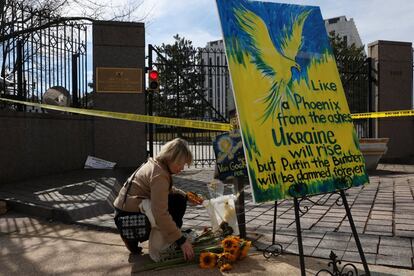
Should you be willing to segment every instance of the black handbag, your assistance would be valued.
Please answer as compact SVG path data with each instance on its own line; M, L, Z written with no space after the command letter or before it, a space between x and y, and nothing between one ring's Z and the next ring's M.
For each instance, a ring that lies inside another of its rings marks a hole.
M127 240L137 240L141 242L148 240L150 233L151 229L151 225L149 220L146 215L140 212L128 212L120 210L117 210L114 220L117 227L120 233L121 237ZM137 172L143 166L140 166L128 179L124 185L128 187L127 188L124 198L124 205L127 196L130 189L132 180Z
M121 237L127 240L136 240L142 242L148 240L150 235L151 227L150 222L145 214L141 213L136 213L122 212L115 217L115 223L120 233Z

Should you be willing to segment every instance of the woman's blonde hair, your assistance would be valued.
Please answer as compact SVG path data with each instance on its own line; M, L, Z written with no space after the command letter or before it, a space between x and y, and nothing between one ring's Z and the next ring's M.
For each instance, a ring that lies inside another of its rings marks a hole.
M161 148L161 151L157 154L156 158L157 160L167 164L172 163L177 163L181 162L189 165L192 163L193 157L186 140L180 138L176 138L164 144Z

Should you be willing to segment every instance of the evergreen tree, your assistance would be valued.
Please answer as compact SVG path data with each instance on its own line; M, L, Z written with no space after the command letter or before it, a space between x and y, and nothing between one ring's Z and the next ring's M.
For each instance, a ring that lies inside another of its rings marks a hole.
M333 50L334 55L338 66L339 71L342 72L346 70L351 68L356 63L360 63L366 60L366 56L364 50L364 46L358 47L353 43L352 45L348 45L346 39L339 35L334 32L330 32L330 39Z
M165 116L170 117L200 119L204 113L203 106L204 96L203 88L204 76L201 64L201 51L193 46L191 41L177 35L173 36L175 40L173 44L163 44L156 49L162 56L157 56L156 60L157 68L159 73L160 87L159 93L154 93L154 99L155 109L158 116Z
M348 103L352 113L359 112L367 112L367 106L369 94L368 83L368 73L367 58L364 50L364 46L358 47L354 44L348 46L346 39L331 31L330 35L330 39L342 83L344 88Z

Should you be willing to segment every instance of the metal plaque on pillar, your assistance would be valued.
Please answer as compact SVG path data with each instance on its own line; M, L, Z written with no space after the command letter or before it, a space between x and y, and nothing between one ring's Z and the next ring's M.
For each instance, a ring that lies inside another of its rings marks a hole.
M142 78L143 73L141 68L120 68L100 67L96 67L96 92L103 93L143 93Z

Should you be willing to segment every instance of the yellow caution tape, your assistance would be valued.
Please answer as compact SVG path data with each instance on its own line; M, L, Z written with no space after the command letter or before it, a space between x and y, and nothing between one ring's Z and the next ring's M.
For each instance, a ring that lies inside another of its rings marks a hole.
M414 110L400 110L396 111L385 111L381 112L363 113L351 114L352 119L359 119L376 118L380 118L397 117L410 116L414 116Z
M68 112L99 117L132 121L146 123L175 126L189 128L222 131L229 131L233 128L231 124L211 122L164 117L153 116L127 113L114 112L98 110L93 110L68 107L54 106L56 105L41 104L10 99L0 98L1 101L3 101L21 104L59 111ZM414 110L400 110L396 111L390 111L366 113L361 113L351 114L352 119L383 118L393 117L414 116Z
M227 131L231 130L231 125L224 123L211 122L173 118L153 116L127 113L114 112L98 110L92 110L69 107L65 107L45 104L41 104L8 99L0 98L1 101L3 101L48 109L60 111L100 117L132 121L146 123L150 123L154 124L176 126L180 127L200 129L222 131Z

